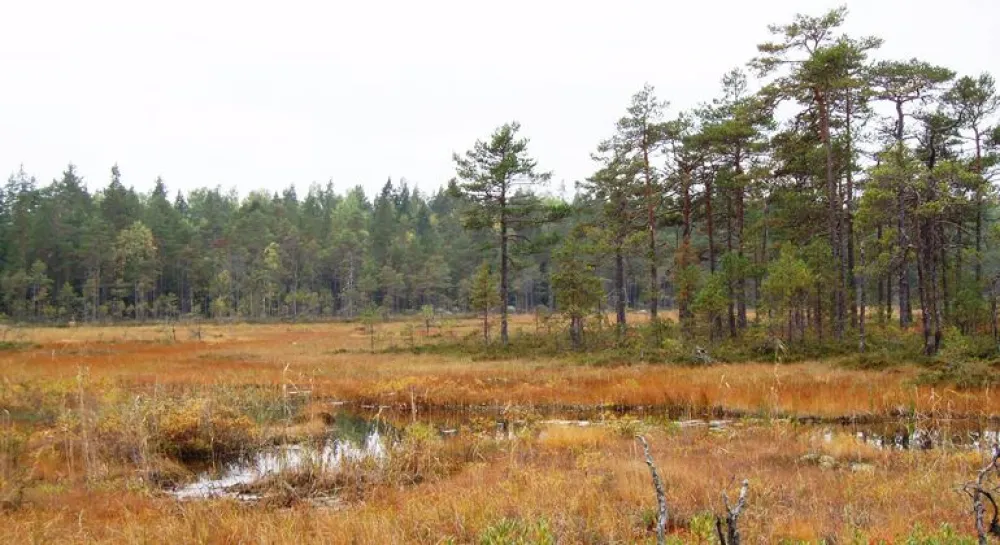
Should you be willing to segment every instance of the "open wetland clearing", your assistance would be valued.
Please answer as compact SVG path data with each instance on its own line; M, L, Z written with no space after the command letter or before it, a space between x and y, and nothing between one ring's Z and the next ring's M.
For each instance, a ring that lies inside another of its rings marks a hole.
M2 507L0 541L12 543L332 543L652 543L656 540L657 497L638 435L645 438L662 481L669 514L666 538L675 543L715 543L724 490L734 501L742 480L748 480L747 502L738 524L747 543L880 542L959 543L973 532L969 498L959 490L987 462L1000 425L998 399L991 391L921 384L915 367L895 366L882 370L862 370L828 362L713 364L583 364L571 357L485 358L455 350L423 350L474 330L475 322L455 321L450 328L407 339L409 325L386 322L374 354L365 329L350 323L21 329L0 359Z

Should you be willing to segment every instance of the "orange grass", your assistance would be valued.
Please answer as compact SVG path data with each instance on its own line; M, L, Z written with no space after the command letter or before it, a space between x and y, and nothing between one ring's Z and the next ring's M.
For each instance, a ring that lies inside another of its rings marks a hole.
M716 409L757 414L838 417L911 413L980 417L1000 414L1000 399L990 390L966 391L912 385L917 370L906 366L885 371L849 370L819 362L779 365L764 363L694 367L663 365L580 366L567 359L473 361L470 357L404 353L368 353L369 339L357 324L208 325L201 328L201 340L190 338L189 328L154 326L115 328L25 329L12 333L30 347L0 353L0 395L30 401L32 389L48 389L69 416L77 402L77 375L85 368L87 397L91 406L131 406L131 393L151 384L173 385L211 396L216 386L264 385L263 396L283 396L283 385L312 392L307 419L263 431L263 438L321 433L320 419L330 398L400 406L419 405L418 420L430 409L487 404L525 413L551 406L673 406L695 413ZM111 465L88 483L80 470L79 451L68 459L59 447L72 421L44 424L16 421L11 428L29 438L21 459L28 469L23 505L0 513L0 543L447 543L477 543L508 522L551 534L561 543L652 543L651 518L655 502L647 469L630 433L635 429L619 422L586 428L544 427L480 452L473 444L434 451L432 463L451 469L414 483L382 482L365 491L363 499L324 509L299 502L285 509L221 500L179 503L137 477L137 469L121 459L99 461ZM649 432L653 451L668 488L672 537L679 543L705 543L706 513L720 510L720 493L734 478L750 478L752 495L743 521L747 543L776 543L783 539L816 542L823 539L899 542L917 525L933 530L946 523L970 533L967 499L953 490L982 464L980 455L952 451L912 452L880 451L839 436L826 442L814 427L776 424L724 430L656 428ZM425 336L416 327L414 343L430 343L475 332L475 321L456 321ZM379 348L409 343L402 323L379 324ZM834 456L841 464L828 471L801 458L808 453ZM872 471L851 471L849 462L870 464ZM518 317L513 328L532 328L530 318ZM446 459L453 452L464 452L461 463ZM471 441L467 431L454 441Z
M412 397L418 405L433 407L480 405L582 405L669 406L701 411L716 409L757 414L833 417L918 413L979 417L1000 415L1000 397L989 390L958 391L947 387L915 386L916 368L899 367L883 371L848 370L822 362L776 365L768 363L689 367L645 364L608 367L584 366L560 359L473 361L470 357L398 352L369 354L367 334L354 323L295 325L215 325L202 327L202 340L173 341L168 329L157 326L119 328L25 329L20 335L36 347L0 353L0 365L8 381L71 379L84 367L94 379L109 379L129 384L292 384L325 396L376 403L408 405ZM400 323L379 325L381 347L406 345ZM437 328L431 333L447 337L475 331L475 321L457 321L443 331ZM415 343L440 342L435 338L425 338L418 327ZM519 317L514 327L530 327L529 317Z
M542 521L560 543L620 543L651 542L653 534L648 522L655 505L648 471L633 440L608 429L564 429L540 439L523 438L506 444L502 450L452 475L413 486L375 490L367 501L329 509L301 505L288 509L264 508L227 500L181 503L143 491L35 492L21 511L0 516L0 541L7 543L399 543L474 543L501 520ZM698 534L697 520L721 509L720 493L736 477L751 480L750 500L742 523L748 543L776 543L783 539L813 542L826 538L843 542L862 536L865 542L897 542L917 525L934 530L945 522L967 533L971 531L966 499L952 488L983 463L977 455L940 452L900 452L867 450L850 455L874 466L874 472L854 472L844 467L828 471L799 460L805 452L827 452L814 444L815 431L780 425L715 433L703 429L650 433L651 447L667 487L672 536L683 543L710 543Z

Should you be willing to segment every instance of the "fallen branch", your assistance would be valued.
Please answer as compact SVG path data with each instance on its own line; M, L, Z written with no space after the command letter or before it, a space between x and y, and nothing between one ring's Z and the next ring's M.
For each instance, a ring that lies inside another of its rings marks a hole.
M990 474L1000 473L1000 466L998 462L1000 458L1000 445L994 444L992 448L990 462L980 470L976 480L965 484L962 489L971 499L973 503L973 511L979 544L984 545L988 544L988 536L1000 537L1000 511L994 498L997 489L989 487L987 483ZM992 516L989 525L986 524L986 506L983 498L989 502L992 508Z
M644 436L636 435L637 439L643 446L646 463L650 470L652 477L654 488L657 496L658 506L657 535L657 545L665 545L665 533L668 514L665 494L661 478L656 467L650 451L649 446Z
M716 528L719 540L721 545L740 545L741 539L738 524L739 518L746 504L747 496L749 488L749 481L745 479L742 484L738 500L734 507L730 506L728 495L726 491L723 491L722 496L726 513L726 532L723 531L721 518L716 517Z

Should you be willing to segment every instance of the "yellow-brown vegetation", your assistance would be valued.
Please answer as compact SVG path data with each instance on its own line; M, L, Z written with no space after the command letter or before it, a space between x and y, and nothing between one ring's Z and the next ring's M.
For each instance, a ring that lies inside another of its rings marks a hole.
M915 368L898 367L883 371L850 370L823 362L694 366L655 365L584 366L562 358L475 361L471 356L370 352L367 334L350 323L297 325L204 325L193 335L188 327L25 329L17 332L24 347L0 353L0 408L0 543L515 543L628 543L653 541L655 497L634 433L646 434L667 487L671 538L680 543L714 543L714 513L721 512L720 494L738 478L751 480L750 502L742 522L748 543L809 542L900 542L918 526L935 533L946 524L967 535L972 531L967 499L953 490L984 462L979 452L957 449L901 451L874 447L838 430L837 419L899 415L985 419L1000 412L1000 400L993 392L914 385ZM384 464L348 464L336 476L278 475L273 485L286 490L285 501L248 503L233 499L178 501L163 488L193 477L183 462L194 459L212 463L225 454L322 436L337 418L336 400L367 411L401 430ZM753 415L721 428L676 426L667 416ZM474 322L455 321L413 341L429 343L474 332ZM380 347L406 346L401 324L379 324ZM559 410L592 415L590 425L546 421L542 414ZM778 419L785 416L828 418L830 430ZM455 436L442 439L434 422L449 409L443 420L454 421ZM337 503L318 505L304 499L320 492L338 497ZM631 416L618 416L613 409L627 407Z

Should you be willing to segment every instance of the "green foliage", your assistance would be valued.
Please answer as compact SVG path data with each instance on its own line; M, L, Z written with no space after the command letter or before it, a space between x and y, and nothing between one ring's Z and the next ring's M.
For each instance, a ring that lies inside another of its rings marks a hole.
M483 316L483 331L484 339L488 344L489 340L489 325L488 318L490 309L495 307L501 302L497 290L497 282L496 277L491 271L488 262L483 262L476 271L475 275L472 279L470 286L469 301L470 308L482 314Z
M555 270L552 276L552 283L559 309L569 320L571 325L571 336L575 345L579 346L582 342L584 318L596 308L602 299L603 291L601 280L596 275L592 257L593 247L587 243L587 233L582 230L576 230L567 237L559 248L554 252Z
M715 524L716 518L714 514L710 512L706 512L697 514L690 519L689 526L689 530L693 537L700 543L712 543L716 538L716 533Z
M922 373L917 379L919 383L939 385L949 385L959 389L979 389L993 387L1000 383L1000 371L992 364L979 360L959 360L948 363L941 363Z
M919 527L913 529L903 542L906 545L972 545L977 542L973 537L962 535L957 532L949 525L942 525L942 527L935 531L927 531Z
M436 319L435 309L434 309L433 305L423 305L421 308L421 319L425 326L425 331L429 336L430 330Z
M486 312L490 309L496 307L499 303L499 296L496 289L497 283L496 275L491 272L490 266L487 262L483 262L477 269L470 285L469 300L470 308L477 311Z
M533 521L524 521L520 519L503 519L483 529L477 540L480 545L554 545L558 540L549 528L548 522L544 519L540 519Z
M498 249L500 288L501 341L505 346L508 341L507 313L511 254L516 244L525 240L524 230L551 220L560 214L549 214L550 210L530 192L532 186L548 181L550 174L537 170L537 161L528 154L528 139L516 137L521 127L518 122L503 124L495 130L488 141L479 141L463 156L453 154L458 178L463 181L454 190L471 204L465 216L465 227L477 230L495 230Z
M694 299L693 308L695 312L703 315L705 322L709 322L716 316L722 313L728 306L730 299L728 293L728 278L724 273L719 272L709 275L708 279L702 287L697 293Z
M868 308L867 354L850 360L861 367L905 361L986 361L995 356L992 322L1000 278L998 205L989 188L998 166L1000 96L991 74L964 76L919 59L873 59L881 39L844 34L848 10L839 8L770 26L771 41L759 44L749 67L763 80L760 89L740 68L724 73L717 98L667 119L667 103L647 84L634 94L610 136L596 145L596 168L571 201L535 191L551 175L541 171L517 122L503 124L466 152L453 155L456 179L430 194L390 179L370 197L361 186L335 191L332 184L245 193L202 188L171 197L162 178L148 192L138 193L115 164L106 185L92 192L72 164L46 186L19 169L0 191L0 312L17 323L198 318L268 320L354 319L372 304L381 316L418 314L429 336L434 316L480 312L487 340L492 310L499 310L502 345L508 345L507 311L531 312L541 306L558 315L537 317L535 335L511 349L559 353L566 339L540 336L568 323L575 343L594 350L583 358L598 364L633 360L688 362L693 348L710 340L714 360L789 359L854 352L860 334L853 281L858 280ZM914 332L888 328L887 311L899 315L897 301L930 318L922 356L913 352ZM628 328L626 310L662 305L678 311L679 328L665 319L649 327ZM876 121L882 107L893 116L886 127ZM673 253L673 263L660 269L664 253ZM608 328L612 308L619 324Z
M375 326L381 316L380 309L372 303L369 303L360 314L360 318L365 327L365 331L369 337L370 343L370 349L373 354L375 351L375 345L376 333Z
M774 319L784 319L793 311L799 309L807 303L806 299L809 291L817 280L813 271L803 259L796 257L794 252L787 248L783 248L780 257L768 267L767 274L762 284L762 291L764 296L763 307L773 312ZM785 325L791 329L792 325L788 318Z
M974 324L981 324L989 322L989 303L982 297L982 290L970 281L965 281L957 287L952 303L951 318L964 329L968 329Z

